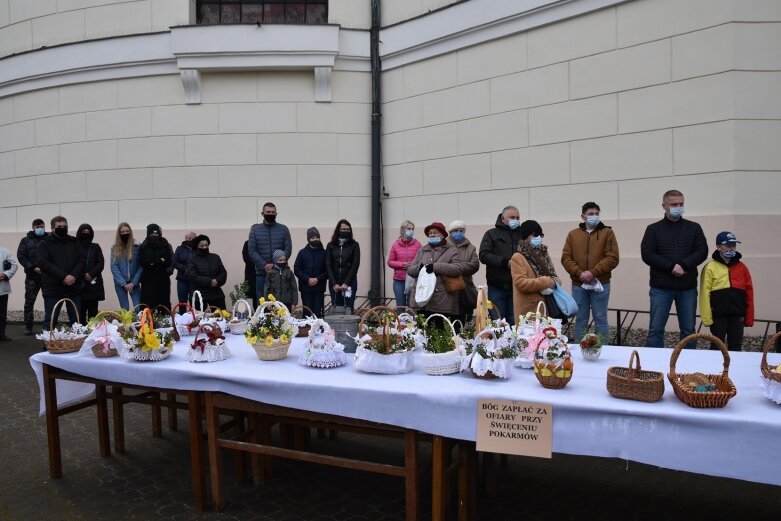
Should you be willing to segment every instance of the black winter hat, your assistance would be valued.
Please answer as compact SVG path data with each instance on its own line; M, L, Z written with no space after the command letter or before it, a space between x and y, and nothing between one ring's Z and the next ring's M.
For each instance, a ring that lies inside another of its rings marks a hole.
M528 220L523 222L520 226L520 230L522 239L524 240L534 233L541 235L543 233L542 229L540 225L537 221L532 220Z
M209 244L210 244L210 240L208 236L201 234L196 237L192 242L193 246L197 248L200 243L200 242L205 241Z
M316 227L312 227L308 229L306 233L307 237L307 241L311 240L314 236L320 237L320 233L318 229Z
M156 224L152 223L147 226L147 236L156 231L160 236L162 236L162 232L160 226Z

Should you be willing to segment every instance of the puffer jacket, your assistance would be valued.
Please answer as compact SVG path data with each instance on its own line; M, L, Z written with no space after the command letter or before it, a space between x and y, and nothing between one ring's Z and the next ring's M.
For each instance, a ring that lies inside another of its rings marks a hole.
M408 241L400 238L395 241L392 246L388 256L387 265L394 269L393 280L397 280L402 281L406 280L406 271L405 264L413 261L418 251L421 247L421 243L417 240L413 238Z
M42 272L42 293L44 297L76 297L80 295L81 289L80 281L84 278L85 262L84 252L75 237L69 235L61 239L53 234L49 234L39 245L37 256ZM71 275L76 279L75 283L69 286L64 284L64 280L67 275Z
M224 293L221 287L227 282L227 273L219 255L212 253L206 255L196 254L189 259L186 272L187 278L190 283L192 291L199 290L205 302L216 300L224 299ZM217 279L217 287L211 287L211 280Z
M292 252L292 242L289 230L285 225L276 222L270 225L263 222L253 225L249 233L248 244L248 252L251 259L254 264L256 274L264 274L266 265L273 262L273 252L276 250L281 250L285 252L287 260L291 258Z
M446 242L444 247L434 248L428 244L421 247L412 263L407 270L408 274L417 279L423 266L433 263L433 268L436 279L435 291L428 302L424 306L420 306L415 300L413 290L410 301L412 309L421 309L428 312L455 315L459 313L459 292L448 293L442 280L442 275L455 277L461 275L463 270L460 262L458 249Z
M41 242L46 236L46 234L42 236L35 235L34 231L29 231L21 240L17 250L17 257L18 261L22 266L26 275L40 277L40 275L35 273L34 269L39 266L37 259L37 251Z
M132 259L128 260L125 256L117 257L114 247L112 247L111 262L111 270L114 283L122 286L129 283L133 283L137 287L140 281L144 269L140 267L139 256L140 245L136 242L133 246L133 252Z
M479 249L479 261L486 265L486 279L488 286L509 290L512 288L512 278L508 263L516 251L518 243L522 240L520 226L512 231L503 221L500 213L495 223L495 227L484 234Z
M11 254L10 251L4 248L0 247L0 270L5 276L4 280L0 280L0 296L11 294L11 287L10 280L18 270L18 264ZM10 265L9 269L5 269L5 265L7 261Z
M545 298L539 292L550 287L552 277L538 274L522 253L515 253L511 260L511 268L513 284L513 304L516 323L518 321L518 317L532 311L536 311L537 304ZM541 248L541 254L548 255L547 248L544 244ZM557 276L554 272L553 277Z
M324 293L326 290L327 280L326 257L325 251L322 247L315 249L307 245L298 252L294 265L294 273L298 280L298 286L301 293ZM311 278L316 278L318 282L315 286L309 286L308 281Z
M360 264L360 250L359 243L353 240L349 239L342 246L337 242L329 242L326 249L326 268L330 285L341 284L351 285L356 280L357 274Z
M173 266L177 271L176 280L187 280L186 272L189 259L196 253L190 241L183 241L176 249L173 256Z
M697 282L698 266L707 258L709 249L701 226L697 223L681 218L677 221L673 221L666 217L648 226L641 242L641 258L650 268L650 287L667 290L688 290L697 288ZM679 264L686 273L680 277L676 277L672 272L675 264Z
M581 223L579 227L569 232L562 251L561 260L562 265L569 274L573 285L581 286L580 276L584 271L589 271L603 284L610 283L611 273L619 264L619 253L618 244L612 229L600 222L590 234L586 229L585 223Z
M704 267L701 276L700 292L699 296L700 310L703 325L712 326L714 318L729 316L744 317L744 325L750 327L754 325L754 295L752 278L748 269L742 261L739 251L729 264L726 264L718 251L714 251L712 258Z

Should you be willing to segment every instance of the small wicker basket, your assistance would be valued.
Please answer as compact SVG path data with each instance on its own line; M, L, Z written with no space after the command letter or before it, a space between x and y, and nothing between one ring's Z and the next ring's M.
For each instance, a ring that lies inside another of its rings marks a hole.
M769 338L766 342L763 351L763 356L762 356L760 369L763 377L774 382L781 384L781 373L774 371L769 365L767 361L767 356L770 350L778 339L781 338L781 332L779 332Z
M159 304L155 309L155 311L159 309L166 313L170 318L171 328L170 326L172 336L175 342L181 340L181 337L177 329L175 320L176 314L170 309L163 304ZM156 328L159 330L166 330L169 328Z
M285 359L287 356L291 341L284 343L278 338L274 338L271 345L265 345L265 339L258 338L257 341L251 344L259 359L263 361L275 361ZM287 310L285 305L277 301L268 301L257 307L250 323L256 323L264 315L266 308L272 308L276 309L283 308ZM290 337L294 337L296 333L294 330Z
M449 328L452 334L452 344L454 349L450 351L440 353L424 352L421 357L426 373L433 376L447 375L460 372L462 352L459 349L459 338L455 331L453 323L446 317L440 314L432 314L426 319L424 328L428 325L430 320L434 317L439 317Z
M51 354L61 354L75 352L80 350L87 336L86 334L83 337L70 339L48 340L44 340L45 347ZM54 305L50 321L50 332L54 331L55 315L54 310L60 309L60 304L65 303L71 305L75 311L76 317L76 322L80 323L78 308L72 300L67 298L62 298Z
M701 333L695 333L681 340L674 348L671 357L668 378L677 397L688 406L696 408L718 408L726 406L729 400L736 395L736 389L728 374L730 362L729 352L723 342L713 335ZM676 363L682 349L687 343L697 339L704 339L716 345L721 350L724 360L722 374L676 373ZM716 390L708 391L699 391L693 390L684 383L688 377L700 376L705 377L708 381L716 386Z
M248 328L250 319L253 314L253 310L251 305L247 300L239 299L234 304L232 310L232 316L228 326L232 334L237 335L243 335ZM238 319L237 314L240 304L244 306L248 314L247 319Z
M96 344L91 347L92 354L97 358L107 358L119 355L117 349L113 348L109 348L105 350L101 344ZM98 324L102 321L108 323L108 319L115 319L121 322L121 317L115 312L106 310L98 313L94 318ZM105 337L108 338L108 330L107 327Z
M162 345L158 348L145 351L141 348L127 344L121 355L126 359L144 362L155 362L164 360L170 357L173 348ZM143 330L145 323L148 323L152 333L156 333L152 316L151 311L148 307L143 310L141 320L141 324L139 328L139 332Z
M606 386L610 395L617 398L649 402L655 402L661 399L664 393L664 382L662 372L642 370L638 353L635 349L630 356L628 367L611 367L607 372Z
M291 310L293 315L297 318L304 319L304 310L307 310L309 312L310 316L316 319L318 318L314 313L310 307L304 305L300 305ZM298 332L295 337L308 337L311 327L309 324L299 324Z
M197 331L203 316L196 315L195 311L191 304L187 302L180 302L172 306L174 310L181 307L185 307L187 311L184 315L174 315L174 324L177 332L180 337L194 335ZM189 312L192 318L191 323L185 324L176 322L176 317L183 317Z

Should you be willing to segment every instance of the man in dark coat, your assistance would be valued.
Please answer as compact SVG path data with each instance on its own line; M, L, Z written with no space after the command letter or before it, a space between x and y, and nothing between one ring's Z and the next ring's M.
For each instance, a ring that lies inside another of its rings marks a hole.
M37 260L37 251L40 244L46 235L44 221L37 217L32 223L32 230L25 235L21 240L17 252L17 259L24 269L25 275L25 290L24 319L26 330L25 335L32 335L34 322L34 306L38 293L41 289L42 279L42 272L39 264Z
M222 288L227 280L227 273L219 255L209 252L210 242L209 236L199 235L192 241L196 246L196 254L191 257L188 262L187 275L191 285L192 291L199 291L202 295L205 307L214 306L225 310L225 296Z
M709 249L702 228L698 223L684 219L684 195L676 190L670 190L663 195L662 206L665 212L663 219L648 226L641 242L641 258L650 268L650 316L647 343L647 347L663 347L665 328L673 301L675 302L681 339L695 332L698 266L707 259ZM696 347L696 342L691 342L685 347L692 349Z
M313 227L307 230L307 245L298 252L294 265L294 273L298 279L298 283L302 304L310 309L318 317L323 317L324 297L327 284L326 254L320 238L320 233L317 228ZM309 316L312 314L304 308L304 316Z
M77 322L77 311L80 304L81 285L78 283L84 278L85 264L84 251L80 246L76 238L68 234L68 226L67 219L62 216L55 216L51 221L52 232L41 241L37 251L38 264L42 271L42 289L45 310L44 329L49 329L52 316L58 317L61 306L54 307L61 298L68 298L74 302L77 309L66 304L70 324Z
M105 300L105 294L102 273L105 264L101 246L94 242L94 231L91 225L85 223L78 227L77 238L85 254L85 272L81 284L82 288L81 293L80 318L84 324L98 313L98 302Z
M274 267L272 255L274 251L281 250L285 252L286 258L290 258L292 251L292 242L289 230L286 226L277 222L277 208L272 202L266 202L262 209L263 221L252 226L248 239L248 253L254 265L256 277L256 290L255 299L261 298L265 283L266 273Z
M486 265L486 278L488 289L488 298L510 325L514 325L515 318L514 314L512 276L510 270L510 261L517 248L518 243L522 240L520 229L520 212L515 206L506 206L498 216L494 228L487 231L484 235L480 244L479 253L479 260Z
M142 244L139 251L139 261L144 270L141 279L141 302L153 309L160 305L170 308L170 270L172 263L173 251L167 240L163 238L160 226L154 223L147 226L147 237Z

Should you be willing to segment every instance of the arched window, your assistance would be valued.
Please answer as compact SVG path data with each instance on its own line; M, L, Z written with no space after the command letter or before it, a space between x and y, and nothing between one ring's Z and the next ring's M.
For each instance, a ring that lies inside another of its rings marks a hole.
M328 24L328 0L197 0L197 24L260 23L318 24Z

